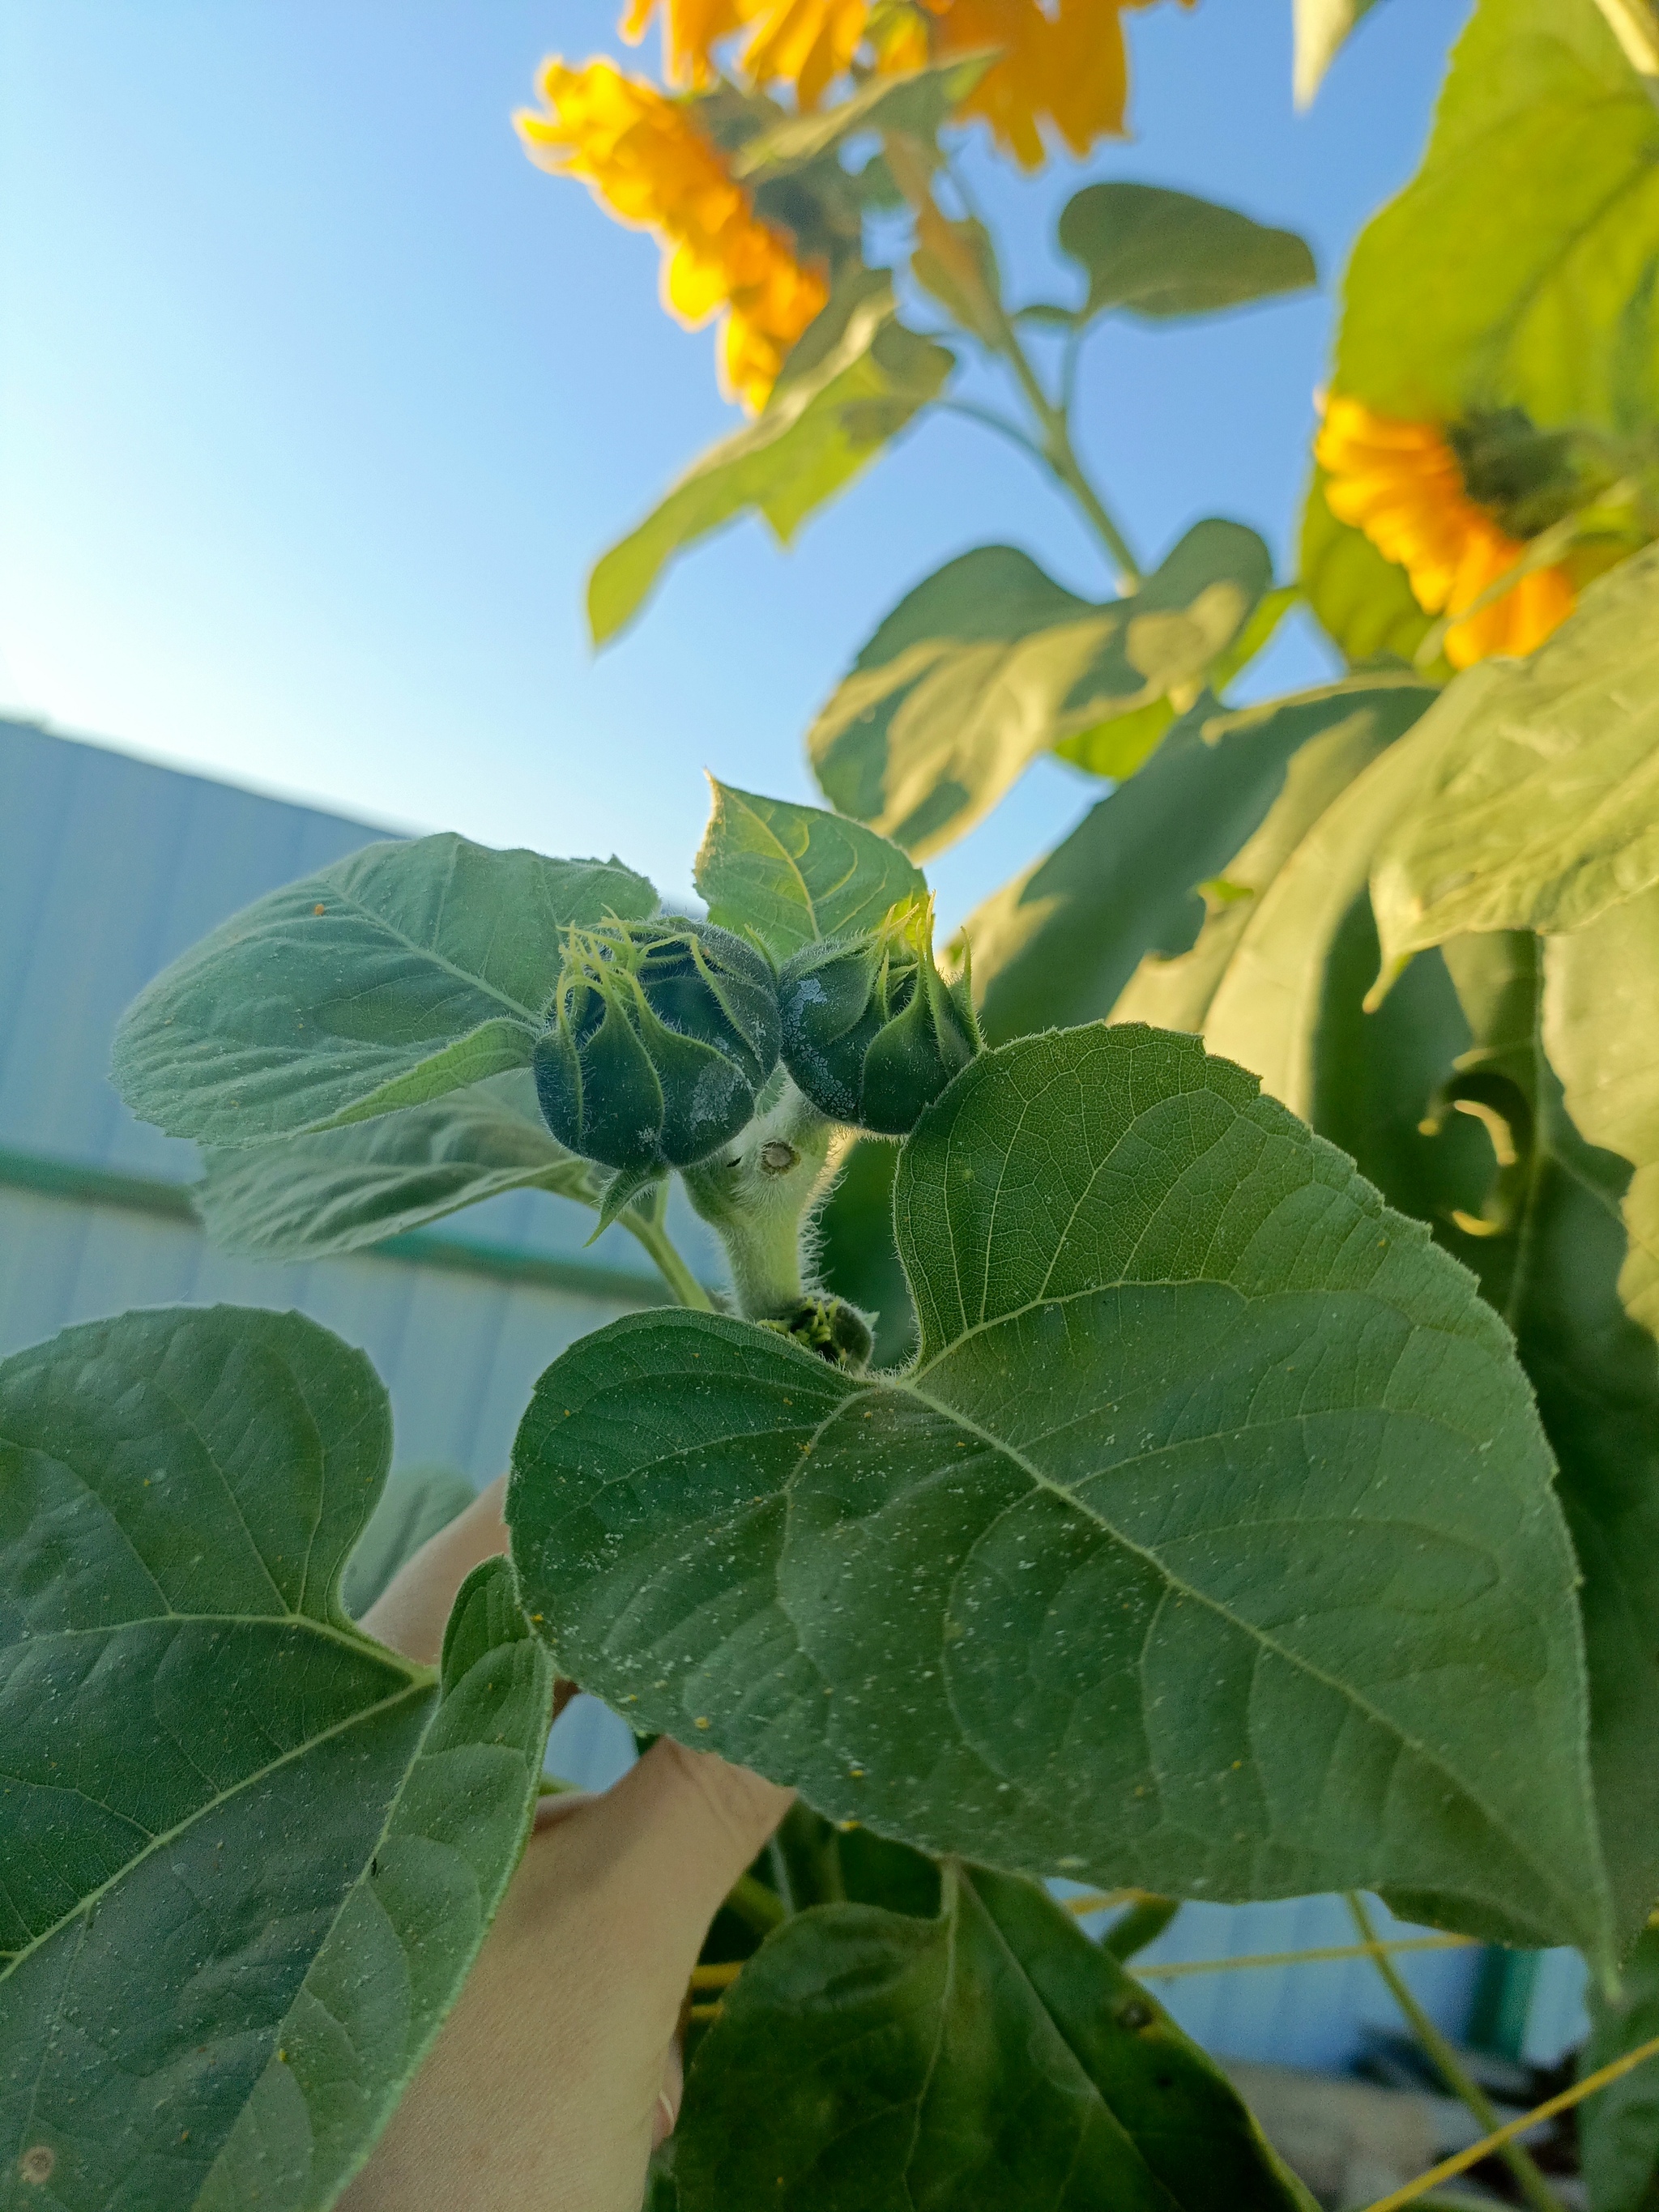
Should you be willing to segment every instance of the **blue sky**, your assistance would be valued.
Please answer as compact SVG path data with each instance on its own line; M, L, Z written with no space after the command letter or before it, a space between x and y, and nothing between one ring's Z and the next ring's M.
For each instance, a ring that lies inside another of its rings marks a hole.
M652 244L608 222L580 188L531 168L508 126L542 53L617 51L613 5L568 0L0 0L0 633L6 703L72 732L384 822L569 852L617 850L680 896L705 810L704 767L736 783L810 799L800 734L854 650L906 588L975 543L1019 544L1077 590L1104 590L1097 555L1057 495L1013 449L957 419L930 419L781 552L751 521L683 561L636 628L596 659L582 627L586 568L732 420L714 389L712 334L681 332L659 309ZM1341 263L1356 229L1415 167L1462 0L1393 0L1370 15L1305 118L1290 107L1290 0L1208 0L1131 17L1135 140L1030 181L976 157L977 185L1028 295L1061 282L1049 242L1059 207L1089 177L1121 174L1211 194L1309 236L1326 280L1318 296L1170 332L1110 328L1093 340L1081 380L1084 449L1146 557L1208 513L1262 528L1286 574ZM1036 854L1099 790L1048 762L935 871L947 921ZM1256 679L1279 690L1328 665L1307 631L1286 636Z

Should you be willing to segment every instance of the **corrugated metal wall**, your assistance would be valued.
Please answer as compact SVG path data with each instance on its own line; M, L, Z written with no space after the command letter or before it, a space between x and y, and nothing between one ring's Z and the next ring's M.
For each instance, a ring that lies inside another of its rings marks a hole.
M28 1161L186 1182L196 1174L194 1150L133 1121L105 1080L110 1038L120 1010L154 974L218 921L261 894L386 832L170 770L22 724L0 721L0 1356L76 1322L140 1304L223 1301L301 1309L368 1352L392 1393L400 1461L448 1462L482 1483L501 1470L534 1377L563 1346L623 1310L613 1284L592 1294L366 1256L292 1267L231 1260L212 1250L192 1224L27 1187ZM1186 2027L1223 2055L1332 2069L1349 2062L1368 2023L1394 2026L1389 2002L1365 1962L1161 1979L1155 1986ZM1245 1907L1190 1905L1146 1957L1150 1965L1242 1956L1352 1942L1352 1928L1339 1900L1316 1899ZM590 1216L529 1192L490 1201L434 1231L463 1244L481 1239L580 1263ZM550 1760L572 1778L601 1784L627 1759L629 1738L620 1722L584 1699L562 1721ZM1456 2033L1468 2017L1480 1954L1467 1950L1421 1955L1406 1966L1413 1984L1443 2026ZM643 1255L615 1230L592 1249L596 1266L641 1273ZM717 1273L706 1232L687 1214L681 1243L702 1273Z

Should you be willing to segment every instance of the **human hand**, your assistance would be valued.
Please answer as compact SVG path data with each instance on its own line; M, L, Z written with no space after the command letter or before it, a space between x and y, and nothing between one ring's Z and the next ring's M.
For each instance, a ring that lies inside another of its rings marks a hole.
M340 2212L639 2212L650 2150L672 2127L681 2092L677 2027L690 1972L715 1910L788 1808L792 1794L741 1768L663 1739L608 1792L544 1799L532 1838L457 2005L364 2169L341 2200ZM415 1555L364 1618L363 1627L410 1657L435 1662L453 1595L473 1565L507 1548L502 1480Z

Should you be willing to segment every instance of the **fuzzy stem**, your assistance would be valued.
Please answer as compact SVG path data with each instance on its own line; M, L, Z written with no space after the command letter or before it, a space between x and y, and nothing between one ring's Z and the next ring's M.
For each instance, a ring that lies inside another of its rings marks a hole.
M1364 1944L1373 1948L1373 1961L1417 2039L1451 2090L1489 2134L1498 2130L1500 2124L1497 2112L1416 1998L1387 1952L1380 1945L1367 1908L1357 1893L1346 1893L1346 1902ZM1526 2149L1517 2142L1504 2142L1497 2149L1534 2212L1563 2212L1561 2203Z
M832 1171L830 1157L834 1128L785 1077L763 1094L763 1109L732 1146L697 1166L680 1171L689 1195L698 1213L718 1231L728 1255L738 1312L748 1320L771 1320L787 1315L805 1295L802 1240L805 1225Z

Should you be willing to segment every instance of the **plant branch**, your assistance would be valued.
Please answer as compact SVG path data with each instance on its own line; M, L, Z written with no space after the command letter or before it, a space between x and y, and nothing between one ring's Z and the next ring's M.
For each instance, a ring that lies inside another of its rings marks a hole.
M1378 1939L1365 1904L1357 1893L1349 1892L1346 1899L1351 1916L1381 1975L1417 2039L1451 2090L1490 2134L1501 2132L1497 2110L1463 2066L1455 2051L1430 2019ZM1506 2138L1494 2146L1510 2170L1528 2203L1537 2212L1563 2212L1563 2207L1529 2154L1519 2142Z
M956 413L1000 434L1018 445L1025 452L1046 465L1047 458L1041 446L1021 427L993 410L964 401L948 399L935 403L942 410Z

